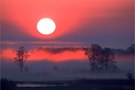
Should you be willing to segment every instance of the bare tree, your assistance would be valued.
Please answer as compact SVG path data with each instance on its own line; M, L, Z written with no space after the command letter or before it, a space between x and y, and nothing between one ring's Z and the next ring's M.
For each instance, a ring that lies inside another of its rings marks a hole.
M101 60L102 56L101 52L102 53L101 47L97 44L93 44L92 43L91 48L87 48L85 53L88 57L90 61L91 70L93 71L97 69L98 67L98 62Z
M17 51L16 52L16 57L14 58L16 63L19 65L21 72L23 70L25 61L28 57L29 56L26 49L23 47L19 47Z
M112 69L116 68L116 65L113 63L117 63L114 61L114 54L110 48L106 48L102 49L101 46L100 46L97 44L92 44L90 49L90 47L89 47L85 49L85 55L87 55L90 61L90 66L92 71L99 70L106 70L111 69L114 68Z
M113 68L115 67L114 63L116 63L114 60L115 56L114 58L114 52L109 48L104 48L102 51L102 58L99 63L100 63L102 69L108 70L110 68L108 67Z

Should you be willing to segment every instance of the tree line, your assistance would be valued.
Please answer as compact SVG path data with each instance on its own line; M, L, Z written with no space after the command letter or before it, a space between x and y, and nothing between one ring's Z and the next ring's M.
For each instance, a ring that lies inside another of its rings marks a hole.
M81 49L85 51L85 53L83 54L87 55L90 63L90 67L91 71L102 71L106 70L104 71L111 70L116 70L119 68L116 65L115 57L115 53L118 52L119 52L119 50L115 50L107 47L103 48L99 45L97 44L93 44L89 47L86 47ZM24 68L24 64L26 60L26 58L27 60L29 56L26 48L24 47L19 47L17 51L16 52L16 57L14 58L16 63L17 63L17 66L18 64L20 69L22 72ZM135 46L133 43L131 46L127 48L126 52L133 53L133 55L135 50ZM59 52L59 49L51 49L54 50L56 53L56 51ZM78 49L71 48L71 49L76 50ZM51 52L53 52L52 50ZM65 48L64 49L65 51ZM60 50L61 52L61 49Z
M91 71L95 71L108 70L116 70L117 68L116 64L115 66L116 60L115 62L114 51L113 53L112 49L105 47L107 48L103 48L97 44L92 44L91 47L88 47L84 49L85 51L85 55L87 55L90 63Z

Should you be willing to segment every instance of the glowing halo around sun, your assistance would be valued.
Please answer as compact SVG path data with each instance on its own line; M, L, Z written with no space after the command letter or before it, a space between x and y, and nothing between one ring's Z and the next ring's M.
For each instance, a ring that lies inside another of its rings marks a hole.
M49 35L53 33L55 31L56 27L55 23L52 19L48 18L42 18L44 19L40 19L37 24L37 29L41 34L45 35Z

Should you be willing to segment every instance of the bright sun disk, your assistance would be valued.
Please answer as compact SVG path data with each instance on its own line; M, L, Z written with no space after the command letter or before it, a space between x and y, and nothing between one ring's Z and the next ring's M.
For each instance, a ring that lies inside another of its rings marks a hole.
M40 20L39 21L37 24L37 30L42 34L47 35L51 34L55 31L56 27L56 26L53 20L49 18L44 18Z

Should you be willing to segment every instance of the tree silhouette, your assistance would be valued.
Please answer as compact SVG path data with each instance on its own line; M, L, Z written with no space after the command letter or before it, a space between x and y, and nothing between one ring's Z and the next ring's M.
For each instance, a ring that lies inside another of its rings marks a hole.
M115 67L114 63L116 63L114 60L114 52L109 48L104 48L102 51L102 59L100 61L102 70L103 69L104 69L108 70L110 66L111 69L113 67L114 68Z
M89 47L85 49L85 55L87 55L89 59L90 63L90 66L92 71L99 70L105 70L112 69L116 68L116 65L113 63L117 63L114 61L114 54L110 48L106 48L102 49L101 46L100 46L97 44L92 44L90 49L90 47Z
M10 80L4 79L2 78L0 81L0 86L1 84L0 89L1 90L14 90L16 86L15 82L14 82Z
M98 67L98 63L100 59L101 61L102 56L101 52L102 53L101 47L97 44L93 44L92 43L91 48L87 48L85 53L88 57L90 61L91 70L93 71L97 69Z
M21 71L22 71L24 67L24 63L25 61L28 57L29 56L26 49L23 47L19 47L17 51L16 52L16 57L14 58L16 63L19 65Z
M130 73L127 73L127 76L130 81L131 79L132 81L133 77L132 73L128 72Z
M127 52L130 54L135 54L135 44L131 44L133 45L129 45L131 46L127 48Z

